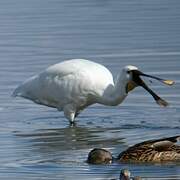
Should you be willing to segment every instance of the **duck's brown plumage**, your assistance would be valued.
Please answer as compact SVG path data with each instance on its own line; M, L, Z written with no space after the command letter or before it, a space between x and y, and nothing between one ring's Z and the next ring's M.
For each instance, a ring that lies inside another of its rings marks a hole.
M180 161L180 146L179 146L175 144L179 139L180 141L180 136L174 136L172 137L159 139L146 141L143 142L130 147L126 150L119 154L118 159L118 161L129 162L155 162L174 161Z

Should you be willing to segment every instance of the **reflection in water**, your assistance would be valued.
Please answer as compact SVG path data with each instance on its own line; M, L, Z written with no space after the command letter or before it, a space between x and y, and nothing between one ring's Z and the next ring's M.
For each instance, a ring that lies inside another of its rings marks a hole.
M66 127L68 128L51 129L47 129L37 130L32 133L17 133L16 136L20 137L25 139L25 140L30 142L33 148L31 149L37 149L41 152L43 153L73 150L80 150L93 148L95 144L99 147L112 147L117 144L122 143L123 143L123 138L119 137L120 136L115 136L115 133L121 133L121 131L117 128L97 128L75 127Z

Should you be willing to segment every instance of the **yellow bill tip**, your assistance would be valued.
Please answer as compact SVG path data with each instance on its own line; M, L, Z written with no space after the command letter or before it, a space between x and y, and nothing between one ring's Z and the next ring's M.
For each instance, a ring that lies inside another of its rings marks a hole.
M170 85L170 86L174 84L175 82L172 80L163 80L163 81L166 85Z

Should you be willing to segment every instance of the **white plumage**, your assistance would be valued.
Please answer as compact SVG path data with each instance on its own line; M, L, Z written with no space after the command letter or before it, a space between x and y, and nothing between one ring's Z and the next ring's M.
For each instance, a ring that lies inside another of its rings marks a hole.
M39 74L32 77L28 79L17 88L16 88L12 96L20 96L31 100L38 104L42 104L47 106L54 107L61 111L62 109L66 118L72 123L81 110L90 105L96 103L107 105L117 105L122 102L127 95L128 91L132 90L137 85L133 82L132 78L132 74L128 73L132 70L137 70L136 66L128 66L124 67L120 76L118 76L117 81L114 83L112 75L107 68L97 63L88 60L80 59L73 59L56 64L51 66L44 71ZM131 83L131 89L127 86L130 81Z

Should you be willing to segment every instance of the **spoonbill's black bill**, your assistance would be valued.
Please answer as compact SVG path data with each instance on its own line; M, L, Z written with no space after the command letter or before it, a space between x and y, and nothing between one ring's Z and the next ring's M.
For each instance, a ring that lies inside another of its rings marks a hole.
M174 81L170 80L161 79L161 78L154 76L143 73L141 71L137 70L132 70L134 82L136 82L137 85L141 86L151 94L157 103L158 104L161 106L165 106L164 107L168 105L168 103L157 95L157 94L150 89L140 77L141 76L145 76L150 78L155 79L167 85L171 85L170 86L174 84Z

